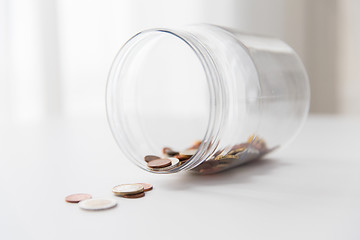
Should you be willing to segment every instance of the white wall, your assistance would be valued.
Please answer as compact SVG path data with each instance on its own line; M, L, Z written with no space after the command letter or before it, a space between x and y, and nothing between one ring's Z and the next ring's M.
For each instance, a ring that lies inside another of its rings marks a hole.
M208 22L234 26L235 13L233 10L234 0L208 2L204 0L198 1L189 0L177 1L134 1L130 0L122 1L109 0L105 1L74 1L67 0L58 2L60 22L59 26L61 49L61 60L63 92L67 95L64 99L64 113L71 116L85 114L104 114L104 98L105 84L110 65L115 55L125 41L139 31L150 28L161 27L175 27L193 23Z
M58 2L59 10L59 25L61 54L62 81L65 97L64 102L64 112L69 115L77 115L85 113L95 114L104 111L104 89L106 77L112 60L115 54L124 42L135 33L144 29L159 27L174 27L188 24L205 22L234 28L245 32L265 34L284 38L286 29L285 13L286 7L284 0L268 1L264 0L248 1L227 0L223 1L190 0L178 1L109 1L72 1L66 0Z
M360 93L358 63L360 59L359 35L360 13L359 1L353 0L294 0L290 1L284 0L191 0L175 1L155 0L151 1L139 0L111 0L95 1L75 0L0 0L0 52L0 98L0 121L18 121L23 122L40 120L47 116L67 116L72 117L84 115L95 116L105 116L104 97L106 79L110 65L114 56L123 43L134 34L141 30L154 27L174 27L194 23L206 22L239 29L240 31L274 36L285 40L298 52L309 72L312 90L312 112L352 114L360 113L358 104Z
M340 19L339 24L339 42L338 55L339 71L338 75L339 97L340 113L360 114L360 46L359 48L360 40L360 1L354 0L343 0L338 3Z

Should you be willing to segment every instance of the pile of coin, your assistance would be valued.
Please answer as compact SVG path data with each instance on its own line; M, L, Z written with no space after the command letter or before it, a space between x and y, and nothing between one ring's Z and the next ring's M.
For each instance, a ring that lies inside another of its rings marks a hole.
M103 210L112 208L118 205L116 199L104 198L99 198L93 199L90 194L82 193L78 193L76 194L72 194L65 197L65 201L71 203L78 203L79 208L86 210ZM137 183L133 184L124 184L118 185L112 188L112 192L113 192L115 196L120 196L126 198L139 198L145 196L144 192L149 191L153 189L152 185L148 183Z
M215 173L229 169L260 158L276 148L269 149L263 139L253 135L251 135L246 142L241 143L233 145L230 150L224 149L217 152L209 159L205 161L197 167L192 170L201 174L210 174Z
M135 184L123 184L113 187L112 192L115 194L113 195L120 196L126 198L139 198L145 196L145 191L149 191L153 188L151 184L143 183L137 183Z
M198 166L191 170L203 174L209 174L219 172L242 164L259 158L276 148L268 149L268 148L264 140L254 135L251 135L246 142L234 145L230 148L222 149L213 154L213 156L203 162ZM195 141L191 146L183 151L176 151L168 147L164 147L162 150L163 157L152 155L148 155L144 158L147 163L147 166L152 170L166 171L185 163L193 157L196 153L201 144L201 141Z
M180 151L175 151L172 149L168 147L164 147L162 150L163 157L161 157L154 155L148 155L143 158L147 162L147 166L152 170L157 171L167 171L179 166L183 164L189 160L197 151L197 150L201 144L201 141L195 141L192 146L183 151L179 152Z

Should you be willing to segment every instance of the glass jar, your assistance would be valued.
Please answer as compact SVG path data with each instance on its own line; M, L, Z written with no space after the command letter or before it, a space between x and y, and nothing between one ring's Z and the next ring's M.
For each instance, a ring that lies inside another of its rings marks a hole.
M305 68L293 49L280 40L267 37L243 34L229 29L213 25L202 24L176 29L152 29L138 33L123 46L115 58L109 76L106 95L108 120L113 134L120 148L127 158L144 170L155 173L173 173L185 170L190 170L204 174L214 173L231 168L261 157L289 143L300 130L308 114L310 96L309 83ZM165 161L163 166L150 167L143 157L149 155L155 155L161 157L162 153L171 160L170 165Z

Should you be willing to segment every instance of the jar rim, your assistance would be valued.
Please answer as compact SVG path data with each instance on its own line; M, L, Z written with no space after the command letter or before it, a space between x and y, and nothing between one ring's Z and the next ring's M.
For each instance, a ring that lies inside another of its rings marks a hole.
M126 151L124 145L125 143L120 144L116 135L112 114L113 114L113 109L111 105L110 93L112 85L121 69L120 67L128 53L135 45L139 43L140 39L144 39L154 33L164 33L176 37L186 44L195 53L203 68L206 78L207 86L208 84L210 102L208 124L200 146L194 156L188 161L186 163L172 169L164 171L156 171L146 168L137 161L131 161L141 168L147 171L155 173L173 173L185 170L189 170L194 168L203 162L215 152L219 143L219 134L224 117L223 104L225 104L224 97L224 93L221 76L216 67L216 63L209 49L194 35L188 31L176 30L164 28L157 28L142 31L136 34L126 42L117 54L112 64L108 78L106 89L106 106L107 118L112 134L120 148L121 149ZM125 154L128 158L132 153Z

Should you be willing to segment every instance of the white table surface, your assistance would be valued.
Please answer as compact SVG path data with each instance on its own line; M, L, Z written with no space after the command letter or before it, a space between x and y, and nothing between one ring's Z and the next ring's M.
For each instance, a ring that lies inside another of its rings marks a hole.
M122 156L111 135L105 119L59 120L30 125L2 125L0 137L0 239L183 239L325 239L360 240L360 156L359 152L360 118L352 118L317 116L310 118L298 138L283 151L274 153L265 159L217 175L207 176L196 176L184 173L169 175L158 175L147 173L135 166ZM114 209L98 212L81 211L76 204L65 203L64 197L69 194L78 192L90 193L95 197L107 197L117 199L119 205ZM111 189L114 185L134 182L148 182L154 184L154 190L147 193L145 197L140 199L125 199L112 196Z

